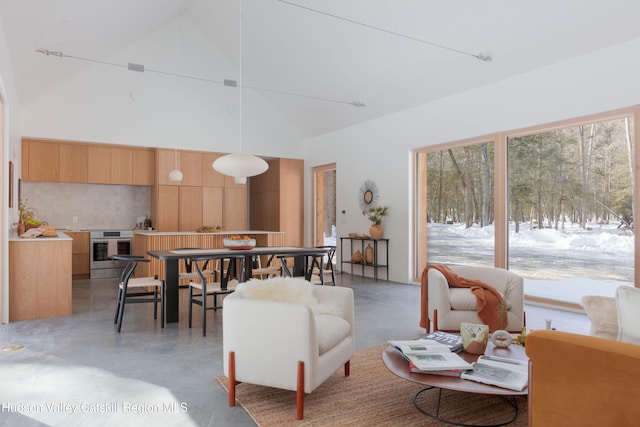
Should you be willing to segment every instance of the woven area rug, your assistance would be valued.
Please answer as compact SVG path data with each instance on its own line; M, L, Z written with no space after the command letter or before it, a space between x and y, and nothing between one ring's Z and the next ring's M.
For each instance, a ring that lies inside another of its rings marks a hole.
M337 371L331 378L305 397L304 420L296 421L295 392L242 383L236 387L236 399L259 426L321 426L338 425L361 426L401 426L413 425L440 426L447 425L423 415L413 404L414 395L423 386L402 379L390 373L382 362L381 354L386 346L382 345L357 351L351 362L351 375L345 378L343 370ZM443 390L440 417L468 424L498 424L509 420L513 414L513 409L499 397L449 391ZM438 390L431 390L420 395L419 399L420 407L434 414ZM518 416L511 426L527 426L527 398L520 396L517 400ZM227 377L221 376L216 378L223 388L227 389Z

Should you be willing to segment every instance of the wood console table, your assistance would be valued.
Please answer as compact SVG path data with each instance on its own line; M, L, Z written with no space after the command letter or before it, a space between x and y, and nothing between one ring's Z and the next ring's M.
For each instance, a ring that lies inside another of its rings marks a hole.
M378 269L383 267L386 271L386 280L390 279L389 278L388 266L389 262L389 250L388 245L389 239L376 239L357 237L353 238L347 237L340 237L340 246L341 268L343 264L350 264L350 274L353 274L353 265L361 266L361 273L362 277L365 277L365 267L373 267L374 281L378 281ZM374 259L372 264L367 264L364 259L365 253L365 242L372 242L373 244ZM354 240L357 249L360 249L363 256L363 260L359 263L355 263L351 261L351 256L354 250ZM380 252L379 243L384 244L384 264L380 259ZM345 240L349 242L348 259L345 259L344 242ZM358 248L358 240L360 244Z

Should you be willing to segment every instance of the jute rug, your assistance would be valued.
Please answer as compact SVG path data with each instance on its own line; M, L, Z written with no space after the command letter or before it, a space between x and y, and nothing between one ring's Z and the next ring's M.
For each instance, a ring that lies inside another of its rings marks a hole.
M405 426L413 425L438 426L447 425L423 415L413 404L414 395L422 386L402 379L390 373L381 360L381 353L386 346L378 346L357 351L351 362L351 374L346 378L342 369L311 393L305 397L304 420L296 421L295 392L242 383L236 387L236 398L257 424L264 427L271 426ZM496 424L510 420L514 410L501 398L467 393L462 393L444 390L442 394L440 417L468 424ZM517 397L518 417L510 426L527 426L527 397ZM437 389L420 394L419 401L421 407L431 413L435 412ZM227 377L221 376L216 378L223 388L227 389Z

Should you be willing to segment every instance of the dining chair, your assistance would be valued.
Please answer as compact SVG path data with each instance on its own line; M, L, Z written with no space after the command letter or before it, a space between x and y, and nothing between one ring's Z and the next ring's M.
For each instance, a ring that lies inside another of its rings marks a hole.
M313 265L312 272L312 276L310 281L315 284L325 285L324 277L330 274L331 278L331 284L335 286L335 278L334 265L333 261L335 254L336 250L336 246L328 245L323 246L316 246L316 248L323 249L327 249L327 254L320 256L320 260L316 264L320 265Z
M266 266L262 267L261 259L261 255L255 255L253 259L251 274L253 278L264 279L282 275L282 267L271 265L274 257L273 254L269 259Z
M189 294L188 327L192 328L193 304L201 306L202 322L202 335L206 337L206 312L209 310L217 310L223 308L222 304L218 305L218 296L229 294L234 292L238 283L244 281L244 267L245 255L208 255L210 256L196 257L192 258L197 278L189 282ZM202 269L206 262L210 262L214 260L220 269L215 273L219 281L209 282ZM213 300L213 305L208 305L207 299L210 295Z
M124 310L127 303L154 303L154 319L157 319L158 303L160 306L161 328L164 328L164 321L165 305L164 301L165 291L165 281L157 278L157 276L151 277L132 277L139 263L150 262L142 256L130 255L113 255L111 259L122 261L127 261L121 273L119 282L116 309L114 320L118 333L121 332Z
M185 280L190 281L199 279L198 275L194 268L194 262L193 258L189 257L183 259L184 265L184 271L179 273L179 280ZM216 282L217 276L217 265L212 269L207 269L209 262L209 258L203 262L201 269L203 274L207 279L211 279ZM178 250L184 250L197 249L199 248L181 248Z

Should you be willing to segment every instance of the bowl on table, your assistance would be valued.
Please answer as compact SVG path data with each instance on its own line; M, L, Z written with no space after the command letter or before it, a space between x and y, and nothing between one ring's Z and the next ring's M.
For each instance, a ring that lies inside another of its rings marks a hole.
M223 238L223 244L226 248L234 250L246 250L253 249L256 245L256 239L250 238L245 236L241 238Z

